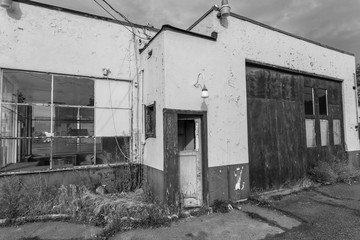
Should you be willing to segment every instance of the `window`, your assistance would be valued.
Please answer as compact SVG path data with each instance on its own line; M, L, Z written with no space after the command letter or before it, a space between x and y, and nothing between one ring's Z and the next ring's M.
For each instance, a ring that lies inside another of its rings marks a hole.
M318 89L318 94L319 110L319 115L328 115L328 103L327 90L323 89Z
M320 120L320 126L321 142L321 146L328 146L329 144L329 124L328 120Z
M42 170L50 167L59 168L93 164L125 162L129 160L130 150L130 84L127 82L58 75L41 73L36 73L14 70L3 70L1 81L2 87L0 115L0 172Z
M193 120L178 120L178 147L179 151L194 150L196 149L195 125L195 121Z
M313 88L309 87L304 87L304 102L305 114L308 115L314 115L314 92Z
M148 138L155 138L156 136L156 102L154 102L154 104L146 106L145 109L145 137Z
M333 120L333 127L334 141L334 145L340 145L342 141L341 140L341 124L340 120L335 120L337 119Z
M312 147L316 147L316 140L315 135L316 137L315 130L315 119L307 119L305 120L306 132L306 143L308 148Z

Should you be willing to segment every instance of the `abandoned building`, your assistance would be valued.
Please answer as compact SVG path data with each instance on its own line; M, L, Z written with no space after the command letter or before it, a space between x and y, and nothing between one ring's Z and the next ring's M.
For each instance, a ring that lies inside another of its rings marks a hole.
M357 98L354 55L293 35L214 6L186 31L166 24L160 30L28 1L13 1L11 9L0 9L0 105L0 178L12 175L28 176L43 175L63 182L76 181L78 177L91 174L99 176L101 181L121 181L121 167L130 163L139 166L143 180L158 199L170 204L191 207L211 204L215 199L238 201L248 198L250 190L270 190L301 179L316 162L334 158L349 160L358 165L360 148L358 128Z

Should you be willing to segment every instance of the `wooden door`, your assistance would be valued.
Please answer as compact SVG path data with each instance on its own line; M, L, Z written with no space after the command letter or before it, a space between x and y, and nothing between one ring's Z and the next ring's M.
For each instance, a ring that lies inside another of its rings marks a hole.
M179 160L180 193L181 197L182 206L187 207L200 207L202 204L202 197L203 193L202 188L202 159L201 148L201 118L178 118L178 138Z
M306 163L305 158L306 148L304 130L304 114L301 91L302 87L302 81L299 75L258 67L247 67L247 91L249 155L250 183L252 190L268 190L280 188L288 183L295 182L303 177L306 173Z

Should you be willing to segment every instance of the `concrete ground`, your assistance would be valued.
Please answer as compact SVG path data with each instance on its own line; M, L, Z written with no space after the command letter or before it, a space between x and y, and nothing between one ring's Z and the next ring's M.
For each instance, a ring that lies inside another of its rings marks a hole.
M241 205L241 209L235 209L226 214L212 214L184 219L174 223L169 228L145 229L139 229L127 232L119 233L110 239L115 240L169 239L202 240L222 239L226 240L235 239L247 240L264 239L268 240L315 239L340 239L360 239L360 183L350 185L344 184L318 187L313 189L281 197L270 199L268 205L262 207L254 203ZM30 223L14 227L0 227L0 240L32 238L39 237L36 239L91 239L95 234L101 232L100 228L83 225L60 222L46 222L42 223Z
M16 240L30 238L46 240L57 240L64 239L62 240L73 239L90 239L94 236L101 231L101 228L90 226L78 224L69 223L61 222L38 222L34 223L28 223L23 225L8 227L0 227L0 240Z
M303 224L298 227L277 235L269 236L266 239L286 240L291 239L312 239L326 240L330 239L335 240L356 240L360 239L360 183L350 184L338 184L329 186L325 186L287 196L279 200L272 201L270 205L275 208L303 220Z

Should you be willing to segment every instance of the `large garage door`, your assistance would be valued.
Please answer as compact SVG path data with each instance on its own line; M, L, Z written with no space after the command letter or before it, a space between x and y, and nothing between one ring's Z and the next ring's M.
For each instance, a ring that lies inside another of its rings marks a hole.
M284 185L295 182L306 175L309 164L312 164L309 158L316 158L316 162L342 151L341 129L342 123L341 96L341 83L313 78L263 67L248 65L247 70L248 129L249 141L250 182L252 190L266 190L279 188Z

